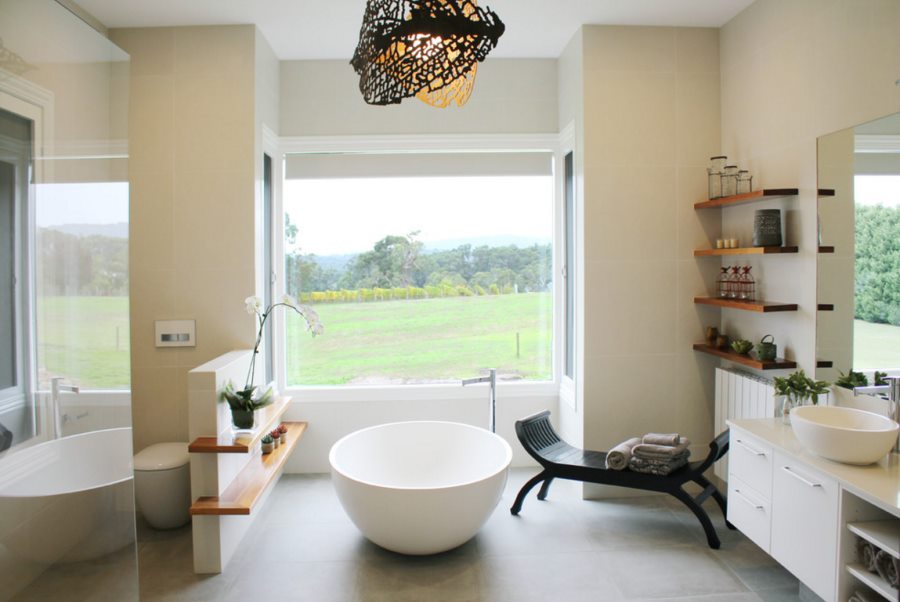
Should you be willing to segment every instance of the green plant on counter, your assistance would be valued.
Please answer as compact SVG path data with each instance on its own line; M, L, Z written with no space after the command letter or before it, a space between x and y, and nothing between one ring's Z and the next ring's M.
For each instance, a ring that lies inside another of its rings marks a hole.
M802 369L786 377L774 377L774 388L776 395L782 395L790 397L799 402L808 399L813 405L817 404L818 396L822 394L827 393L830 385L825 381L819 381L808 377Z
M841 376L835 381L835 385L851 390L856 387L868 386L868 380L864 373L850 370L848 374L839 371Z
M887 374L886 372L874 371L874 384L878 386L889 385L888 381L886 380Z

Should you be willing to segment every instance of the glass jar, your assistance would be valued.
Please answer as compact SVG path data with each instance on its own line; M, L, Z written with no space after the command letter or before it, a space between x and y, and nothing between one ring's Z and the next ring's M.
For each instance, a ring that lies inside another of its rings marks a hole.
M744 266L742 269L740 284L740 291L739 298L743 300L751 301L755 300L755 280L750 272L752 268L749 266Z
M721 173L725 170L727 160L727 156L714 156L710 158L710 170Z
M736 178L736 194L746 194L752 192L752 177L748 170L738 170Z
M727 160L727 156L715 156L710 158L710 165L707 170L708 174L708 198L713 200L722 196L722 178Z
M719 298L728 298L729 267L725 266L720 268L721 272L717 279L717 293Z
M725 197L732 196L737 194L737 177L738 169L736 165L730 165L725 167L722 179L722 196Z

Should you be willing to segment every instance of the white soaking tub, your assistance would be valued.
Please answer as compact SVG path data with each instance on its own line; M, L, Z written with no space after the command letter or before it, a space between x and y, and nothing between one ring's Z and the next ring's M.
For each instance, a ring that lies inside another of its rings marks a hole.
M490 431L460 423L416 421L385 424L356 431L336 442L329 453L333 483L341 503L351 519L366 537L379 546L400 553L414 555L434 554L455 548L472 538L493 512L505 487L512 451L507 442Z

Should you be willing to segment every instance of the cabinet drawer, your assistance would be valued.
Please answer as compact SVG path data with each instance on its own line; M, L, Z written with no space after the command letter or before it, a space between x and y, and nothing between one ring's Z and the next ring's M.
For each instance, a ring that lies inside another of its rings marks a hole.
M728 498L727 513L728 521L766 552L770 551L771 531L771 506L770 501L738 478L733 475L728 482Z
M730 438L729 456L729 475L736 477L755 490L767 499L771 500L772 484L773 448L769 445L739 430L732 430Z
M836 581L834 568L837 564L837 548L839 488L837 482L806 465L780 453L776 453L773 485L771 555L824 600L834 600Z

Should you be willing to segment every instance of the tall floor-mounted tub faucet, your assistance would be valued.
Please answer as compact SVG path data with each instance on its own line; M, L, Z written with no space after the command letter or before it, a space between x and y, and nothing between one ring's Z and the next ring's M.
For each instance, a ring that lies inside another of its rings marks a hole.
M484 376L461 380L463 386L480 383L489 383L490 391L490 402L489 425L491 432L496 433L496 369L491 368L488 375Z

